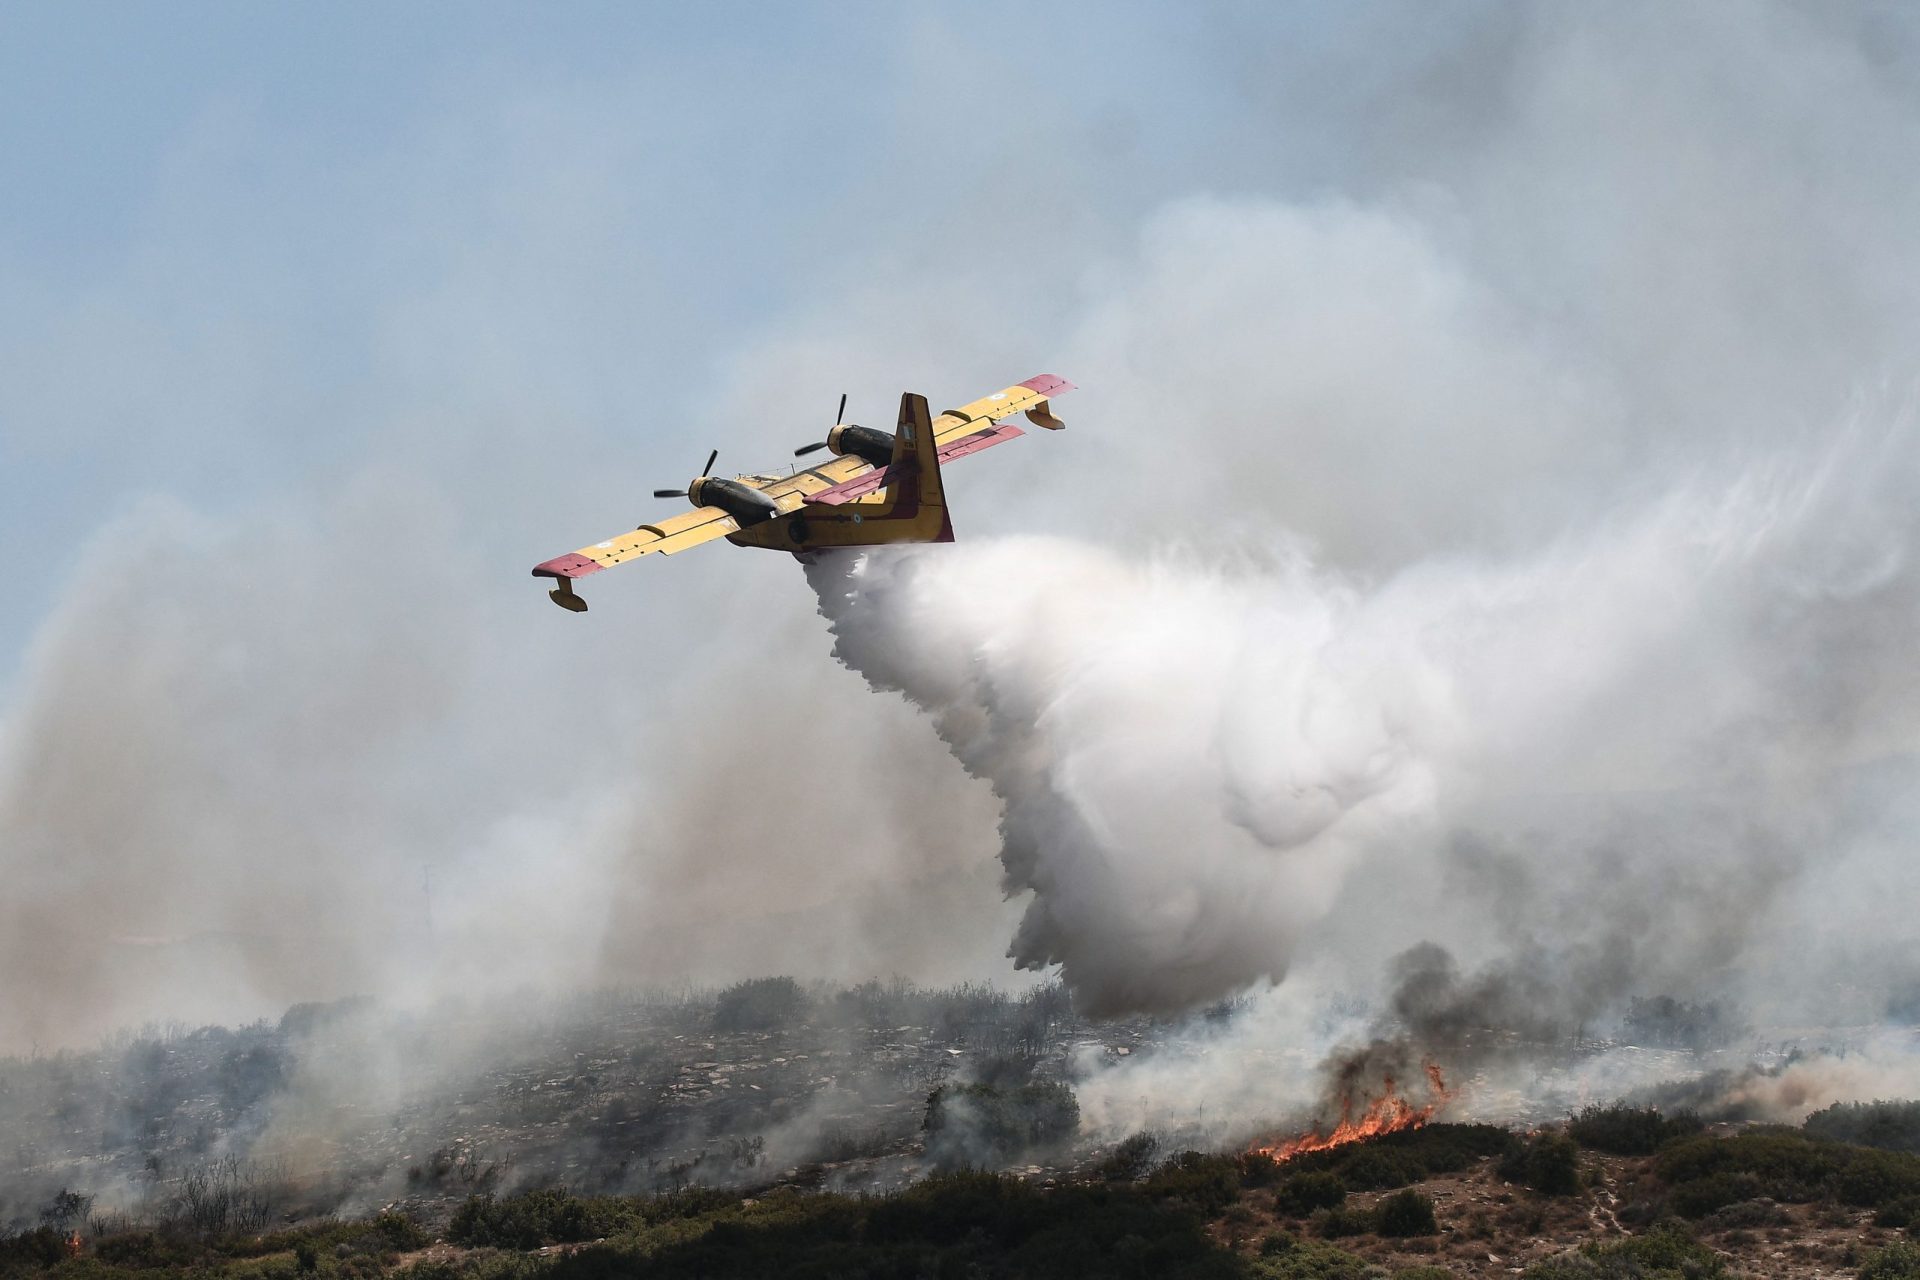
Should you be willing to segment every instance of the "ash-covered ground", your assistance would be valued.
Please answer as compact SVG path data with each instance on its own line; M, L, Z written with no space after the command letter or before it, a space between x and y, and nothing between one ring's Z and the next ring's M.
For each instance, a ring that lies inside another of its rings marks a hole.
M929 991L900 982L831 989L770 977L718 991L608 991L561 1000L528 996L399 1012L364 999L294 1007L278 1020L236 1028L153 1028L117 1036L94 1049L0 1060L0 1121L5 1122L0 1224L11 1230L41 1222L63 1193L91 1198L92 1213L159 1221L208 1196L263 1224L321 1214L364 1215L391 1206L432 1222L473 1193L560 1185L579 1193L653 1194L687 1188L882 1190L958 1165L1011 1170L1042 1184L1078 1174L1138 1128L1153 1128L1159 1149L1235 1149L1261 1135L1325 1122L1280 1085L1318 1067L1313 1048L1248 1035L1249 1004L1230 1001L1187 1019L1088 1020L1056 984L1013 993L976 985ZM1712 1008L1643 1001L1612 1036L1533 1046L1525 1089L1500 1071L1462 1072L1443 1115L1527 1126L1561 1118L1582 1104L1634 1092L1732 1119L1774 1118L1783 1088L1810 1109L1833 1101L1802 1064L1846 1062L1845 1032L1771 1041ZM1216 1062L1237 1076L1276 1081L1265 1113L1221 1114L1203 1094L1180 1097L1167 1086ZM1130 1125L1111 1103L1137 1087L1152 1125Z
M929 1145L929 1095L943 1085L974 1083L1054 1107L1052 1135L1072 1135L1078 1123L1067 1078L1090 1062L1122 1059L1165 1040L1171 1029L1142 1019L1088 1023L1055 985L1016 995L974 985L930 992L898 983L829 990L771 978L715 992L604 992L562 1001L528 999L400 1014L364 1000L295 1007L279 1020L232 1029L171 1027L118 1036L94 1050L0 1060L0 1116L4 1116L6 1165L0 1184L0 1221L31 1223L63 1188L132 1215L155 1212L194 1172L215 1169L245 1180L281 1214L365 1212L395 1202L426 1211L479 1190L557 1184L584 1191L656 1192L697 1184L863 1187L896 1184L941 1162L1009 1163L1028 1143L967 1117Z

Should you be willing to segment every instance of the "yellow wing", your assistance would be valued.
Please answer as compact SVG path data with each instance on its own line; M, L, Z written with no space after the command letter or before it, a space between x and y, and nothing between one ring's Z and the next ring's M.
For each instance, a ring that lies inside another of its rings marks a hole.
M718 507L703 506L672 518L643 525L639 529L536 565L532 574L557 580L550 596L564 607L580 612L586 603L573 593L572 581L625 561L656 553L668 555L739 531L737 519ZM940 415L933 423L935 445L958 456L1020 433L1016 428L1001 428L998 434L982 434L998 420L1023 411L1035 424L1055 430L1062 425L1048 410L1049 397L1075 389L1072 383L1052 375L1040 375ZM877 469L863 459L849 453L790 475L754 474L738 476L733 483L763 492L782 515L800 508L810 496L830 490ZM880 500L881 495L841 494L838 501ZM822 501L836 501L834 494Z
M635 530L540 564L533 569L534 576L571 579L588 575L624 561L653 553L671 554L738 531L739 523L717 507L701 507L672 518L644 525Z
M955 409L945 411L933 422L935 443L943 447L979 431L999 419L1023 412L1038 425L1058 430L1062 424L1048 412L1048 398L1074 389L1074 384L1053 375L1040 375ZM807 497L874 470L873 465L849 453L786 477L742 476L740 481L762 490L785 512L799 507Z

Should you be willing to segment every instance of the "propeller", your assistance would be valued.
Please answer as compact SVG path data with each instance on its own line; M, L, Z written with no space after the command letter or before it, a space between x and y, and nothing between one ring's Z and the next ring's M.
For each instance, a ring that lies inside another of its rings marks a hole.
M794 456L798 457L828 447L828 441L824 440L802 446L794 451ZM835 427L839 426L844 418L844 413L848 398L845 392L840 399L839 408L836 414Z
M685 489L657 489L652 492L654 498L689 497L689 491ZM717 458L717 447L711 453L698 478L705 478L710 472Z

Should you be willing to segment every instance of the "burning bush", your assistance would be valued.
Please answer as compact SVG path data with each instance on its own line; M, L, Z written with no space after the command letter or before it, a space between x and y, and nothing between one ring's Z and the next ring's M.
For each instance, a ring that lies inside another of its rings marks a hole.
M1496 1126L1440 1123L1393 1133L1365 1141L1296 1156L1286 1162L1286 1167L1300 1172L1321 1171L1333 1173L1351 1190L1387 1190L1409 1185L1434 1175L1461 1171L1488 1157L1506 1154L1514 1141L1507 1131Z
M1698 1115L1690 1111L1681 1111L1667 1116L1655 1107L1636 1108L1622 1101L1605 1107L1590 1105L1568 1121L1567 1132L1582 1147L1611 1154L1632 1156L1652 1154L1669 1142L1698 1133L1704 1126Z

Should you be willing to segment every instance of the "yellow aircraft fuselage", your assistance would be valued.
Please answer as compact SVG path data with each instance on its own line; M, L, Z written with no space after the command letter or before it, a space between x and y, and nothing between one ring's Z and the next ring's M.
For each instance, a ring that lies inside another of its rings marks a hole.
M573 591L573 580L651 553L670 554L723 536L734 544L807 555L822 550L910 542L952 541L953 535L940 464L1023 434L1019 428L998 419L1021 411L1036 424L1055 431L1063 425L1049 410L1049 397L1074 389L1071 383L1051 375L1041 375L934 419L923 396L904 394L894 435L856 426L836 425L824 443L835 455L829 462L789 475L699 476L684 491L695 510L535 566L533 574L556 580L549 596L564 608L584 612L587 603Z

